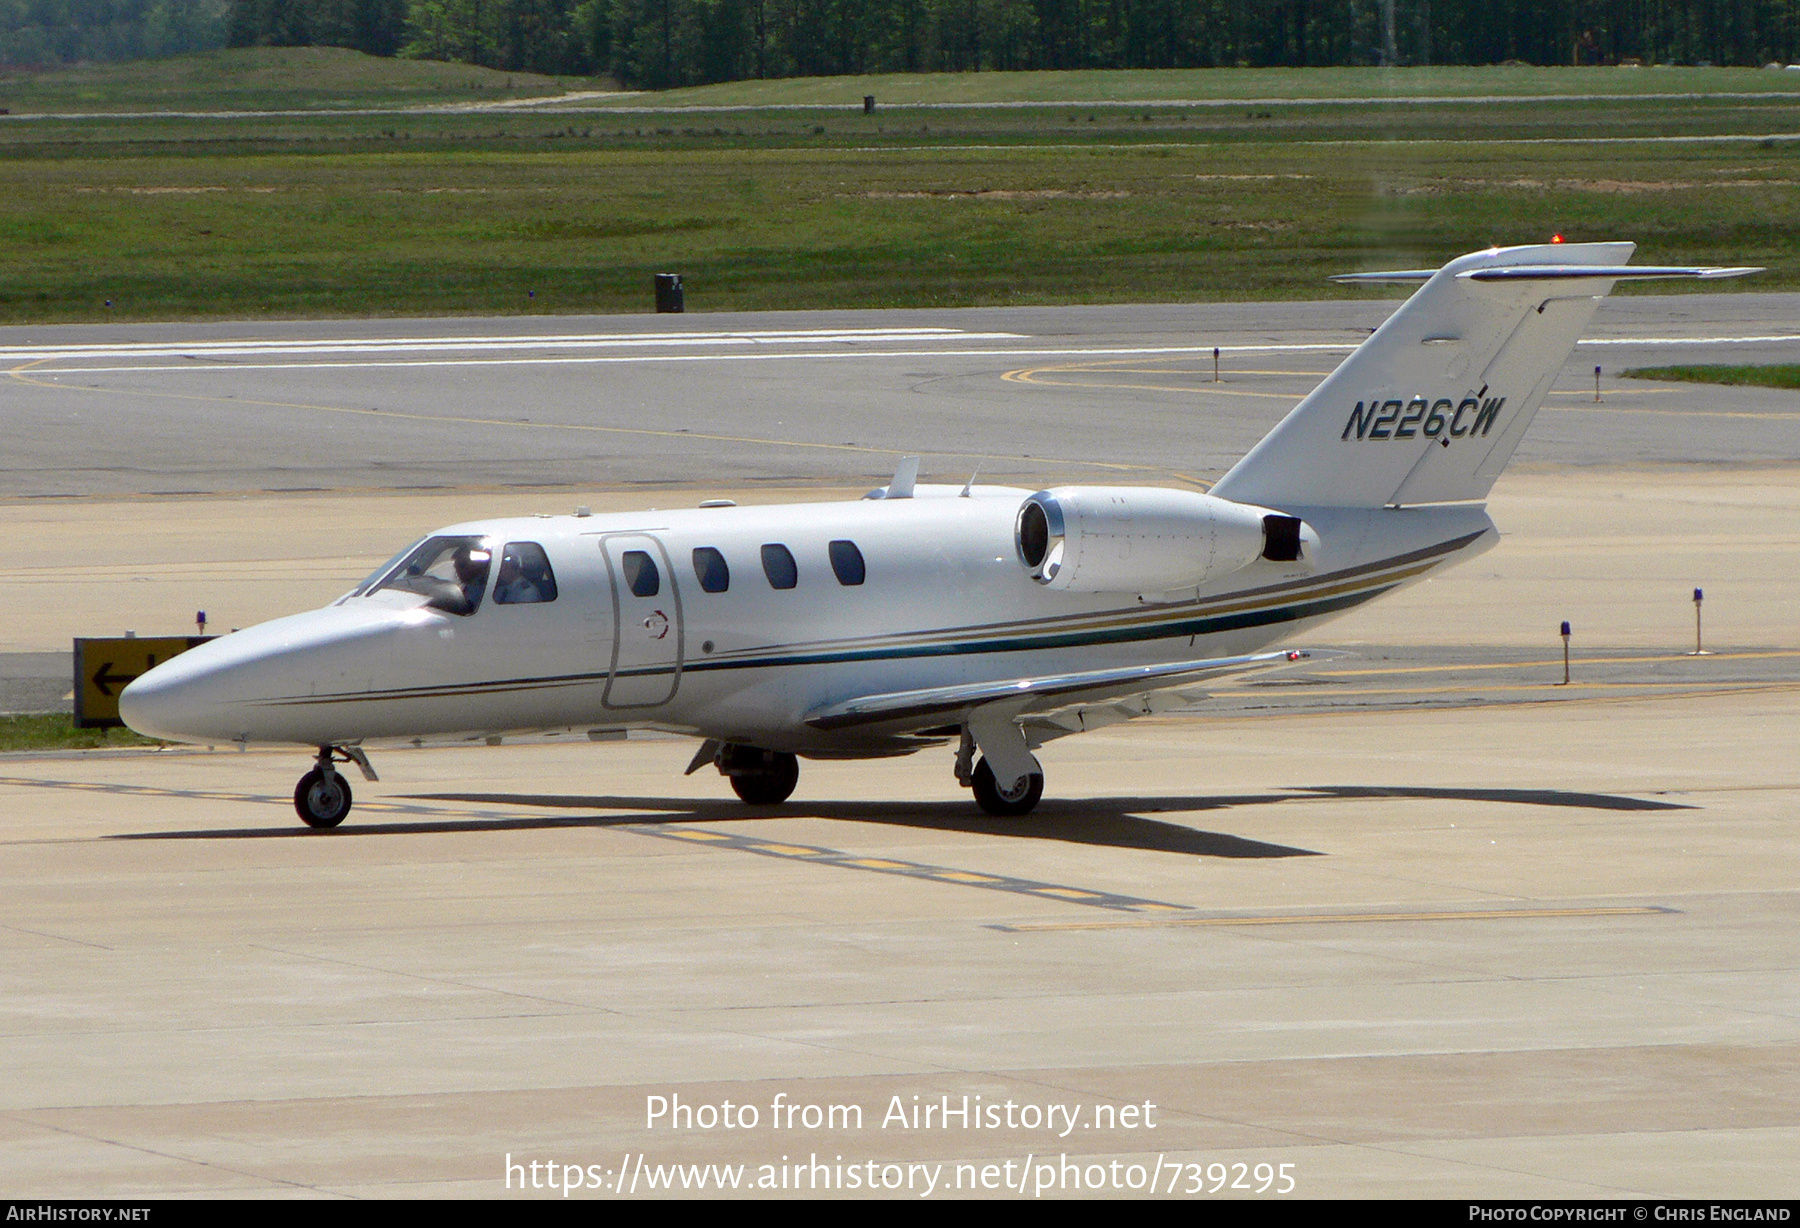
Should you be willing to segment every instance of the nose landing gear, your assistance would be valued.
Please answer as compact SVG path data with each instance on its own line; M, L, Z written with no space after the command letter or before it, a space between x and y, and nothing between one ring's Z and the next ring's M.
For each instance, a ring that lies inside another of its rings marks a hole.
M300 818L310 827L323 829L337 826L350 811L352 803L352 792L347 781L326 762L325 766L311 770L301 777L295 792L295 807Z
M336 762L355 763L368 781L378 779L364 751L359 747L320 746L315 762L316 766L299 779L294 796L296 811L303 822L316 829L334 828L342 822L352 807L353 795L348 781L335 768Z

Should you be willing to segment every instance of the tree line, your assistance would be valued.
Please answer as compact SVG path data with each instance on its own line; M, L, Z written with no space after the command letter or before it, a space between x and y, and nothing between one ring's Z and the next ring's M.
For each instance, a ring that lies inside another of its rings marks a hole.
M1045 69L1434 64L1707 63L1749 65L1800 58L1800 0L0 0L0 59L13 64L132 58L226 45L334 45L376 54L452 60L512 71L611 76L629 88L659 89L739 79L874 73Z
M229 0L0 0L0 66L47 66L87 61L104 62L166 56L221 47L227 42L226 23Z

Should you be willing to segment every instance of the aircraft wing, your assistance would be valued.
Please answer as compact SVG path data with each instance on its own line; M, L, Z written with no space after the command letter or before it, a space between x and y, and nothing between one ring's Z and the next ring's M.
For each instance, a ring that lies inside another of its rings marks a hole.
M865 696L816 709L804 718L807 725L824 731L884 725L895 731L958 723L971 711L991 705L1005 705L1019 721L1060 727L1049 736L1075 732L1156 710L1158 705L1140 704L1107 719L1088 723L1081 718L1088 709L1117 707L1131 700L1161 692L1180 691L1215 678L1244 672L1286 667L1314 658L1312 653L1284 650L1240 656L1056 674L1007 681L961 684Z

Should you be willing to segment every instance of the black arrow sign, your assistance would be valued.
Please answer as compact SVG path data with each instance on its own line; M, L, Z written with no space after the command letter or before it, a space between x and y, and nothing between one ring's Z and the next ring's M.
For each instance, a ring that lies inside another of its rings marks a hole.
M110 728L120 724L116 710L120 694L132 683L164 661L211 638L203 636L178 636L139 638L129 636L122 638L79 638L75 639L74 712L76 726L82 728Z
M110 684L127 684L139 676L110 673L112 662L105 662L93 676L91 680L99 691L104 695L110 697L114 694Z

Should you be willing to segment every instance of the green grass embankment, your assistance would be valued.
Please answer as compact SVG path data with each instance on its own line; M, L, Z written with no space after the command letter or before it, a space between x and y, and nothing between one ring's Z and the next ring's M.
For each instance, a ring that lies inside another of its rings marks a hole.
M1768 387L1784 389L1800 389L1800 365L1773 364L1769 365L1696 365L1637 368L1620 371L1621 377L1646 380Z
M0 752L121 747L143 747L160 745L125 728L81 729L74 727L72 717L65 713L0 716Z
M330 100L404 96L403 73L483 71L354 57L343 72L370 76L306 93L317 113L254 118L197 115L0 121L0 322L648 310L653 272L684 272L690 311L1362 296L1325 280L1338 271L1429 264L1492 242L1633 238L1644 261L1769 265L1746 289L1800 286L1800 144L1781 135L1800 131L1800 75L1718 70L1408 70L1397 77L1465 101L1411 104L1086 107L1081 102L1136 93L1337 95L1396 76L1377 71L1013 74L745 83L706 88L739 110L647 113L592 104L577 113L509 110L344 114ZM905 87L944 101L1063 91L1075 101L967 110L787 110L773 104ZM1553 103L1466 101L1516 79L1528 93L1565 80L1595 94L1614 79L1707 87L1676 101L1630 96ZM1709 96L1754 84L1767 87L1747 100ZM630 101L680 102L701 90Z
M1226 146L843 149L581 149L537 140L516 151L0 159L0 318L8 322L299 315L645 311L653 272L686 273L689 310L876 307L1353 296L1325 280L1337 271L1430 264L1491 242L1633 238L1644 261L1769 265L1746 285L1765 290L1800 284L1800 173L1792 146L1621 148L1596 181L1581 148L1534 147L1528 166L1512 146L1365 148L1246 142Z
M1100 70L872 75L727 82L617 99L620 104L682 106L855 105L869 94L880 104L1151 102L1182 100L1473 97L1735 93L1800 94L1800 74L1747 68L1665 68L1641 69L1510 66L1375 68Z
M257 47L213 51L164 59L90 65L43 72L16 69L0 73L0 104L13 113L44 112L281 110L421 106L498 101L613 88L612 82L499 71L462 64L368 56L351 50L326 47Z

